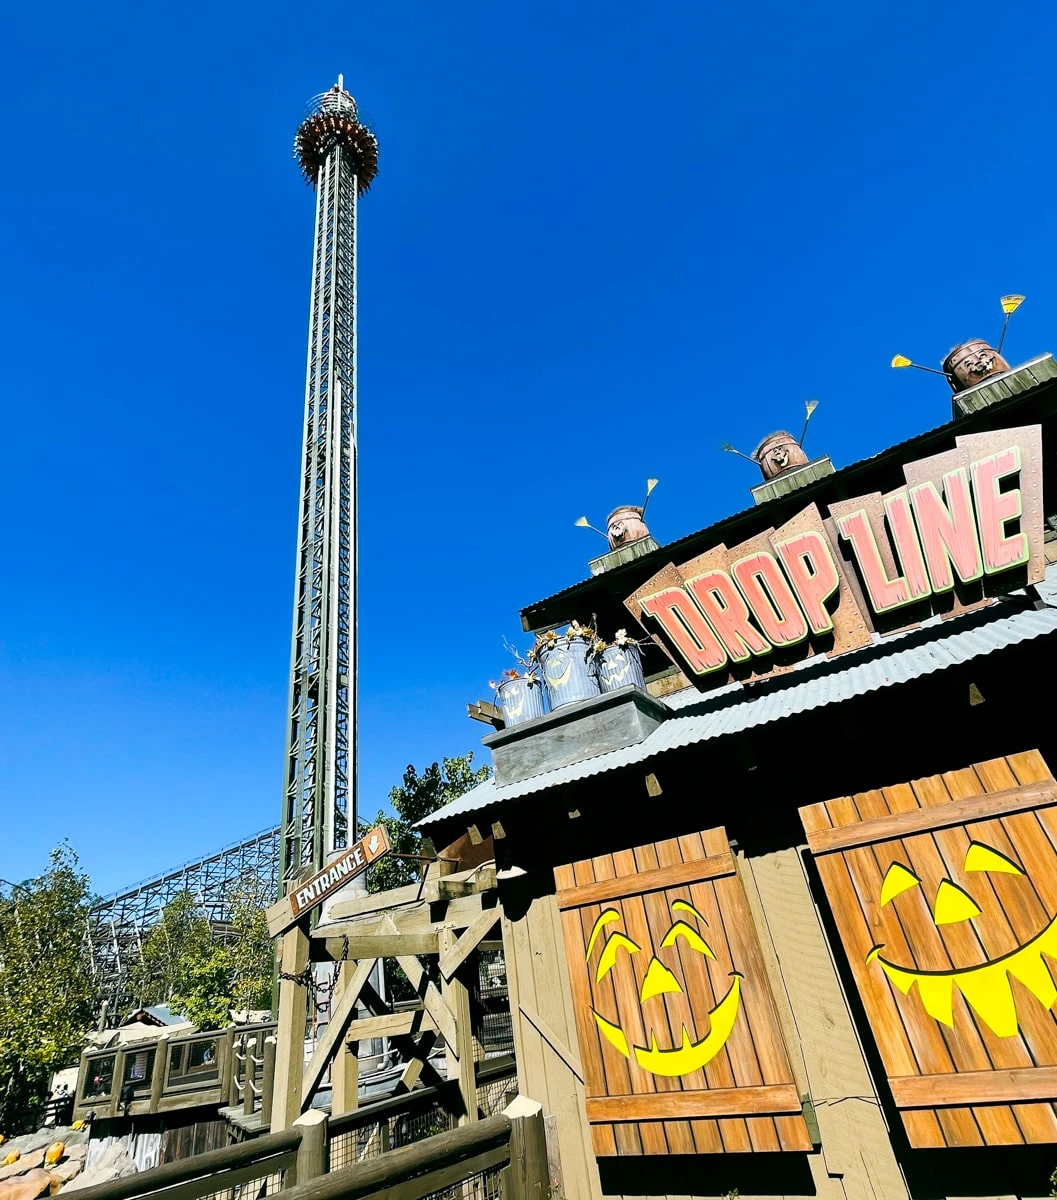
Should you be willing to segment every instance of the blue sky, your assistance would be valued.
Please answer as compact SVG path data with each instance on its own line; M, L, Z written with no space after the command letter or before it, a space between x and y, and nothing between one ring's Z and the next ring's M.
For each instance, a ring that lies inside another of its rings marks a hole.
M897 350L934 366L960 340L998 335L1001 293L1027 294L1006 342L1012 362L1057 347L1052 71L1047 55L1057 15L1048 5L810 5L371 3L320 10L270 3L88 6L7 6L0 20L0 104L7 133L0 302L0 499L8 572L0 596L0 877L19 879L42 868L49 847L67 835L103 893L276 823L279 813L313 207L289 149L306 101L342 72L381 141L381 174L360 212L361 808L373 813L405 767L474 748L484 730L464 713L507 662L501 638L521 639L517 609L581 578L602 542L571 523L640 497L646 476L661 478L649 516L663 542L746 505L754 469L717 449L723 439L747 450L772 427L798 427L806 397L821 400L808 445L845 464L947 419L950 398L943 380L887 367Z

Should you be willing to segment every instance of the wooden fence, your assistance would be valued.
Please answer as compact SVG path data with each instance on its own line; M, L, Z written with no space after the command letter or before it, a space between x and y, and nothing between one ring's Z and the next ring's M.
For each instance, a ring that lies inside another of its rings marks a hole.
M168 1200L261 1200L281 1190L288 1200L429 1200L544 1200L550 1196L545 1133L541 1106L518 1096L503 1111L396 1148L383 1150L379 1134L373 1132L375 1154L362 1154L345 1166L334 1167L331 1156L342 1138L364 1130L392 1129L393 1118L421 1115L439 1102L452 1103L443 1088L418 1091L332 1119L322 1110L312 1110L299 1117L290 1128L82 1190L78 1200L137 1200L158 1196ZM446 1087L455 1099L460 1095L458 1080Z

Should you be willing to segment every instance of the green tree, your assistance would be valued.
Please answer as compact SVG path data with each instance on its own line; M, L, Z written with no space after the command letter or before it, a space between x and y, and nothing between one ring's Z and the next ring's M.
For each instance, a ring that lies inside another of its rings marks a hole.
M273 972L275 960L275 943L268 931L265 910L274 897L264 893L260 881L255 877L248 877L233 893L231 903L232 940L229 944L233 955L231 988L235 1007L239 1009L265 1009L271 1007Z
M386 827L394 854L421 855L423 851L423 838L414 828L416 823L489 778L491 772L488 765L473 767L473 751L465 755L443 759L441 764L434 762L420 774L413 765L408 765L404 773L402 784L390 790L389 798L393 809L392 814L379 811L374 824L382 824ZM422 862L388 856L374 865L369 876L368 887L371 892L383 891L417 881Z
M86 1032L91 1026L96 1000L89 936L90 891L88 877L80 871L76 853L64 842L50 854L47 872L14 887L0 898L0 1128L14 1129L33 1106L45 1100L51 1073L76 1061Z
M250 876L232 891L230 924L216 930L198 909L190 891L179 892L163 909L162 917L143 943L141 958L132 975L132 987L142 1004L165 1003L204 1030L227 1024L232 1009L270 1007L273 954L273 943L268 933L264 911L266 900L256 879Z
M163 909L161 917L143 942L140 959L133 969L130 980L132 991L142 1005L175 1003L175 996L193 996L202 978L196 966L213 957L213 931L207 918L198 911L194 896L189 890L180 891ZM196 1019L189 1013L185 1013L191 1021Z
M410 763L404 771L402 784L391 789L389 797L394 812L379 811L374 823L385 825L394 854L416 856L424 854L424 839L414 828L416 823L490 777L489 766L473 767L473 751L463 756L443 759L441 764L434 762L420 774ZM376 893L416 882L425 863L415 858L399 858L389 855L375 863L368 874L368 891ZM395 960L386 958L384 962L386 986L390 998L394 1000L412 999L415 994L409 982ZM369 826L363 825L361 835Z

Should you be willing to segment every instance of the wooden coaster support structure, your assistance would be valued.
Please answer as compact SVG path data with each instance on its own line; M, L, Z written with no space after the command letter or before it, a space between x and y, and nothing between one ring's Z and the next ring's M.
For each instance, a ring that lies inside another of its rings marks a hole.
M429 1060L439 1041L446 1050L448 1080L458 1081L458 1111L451 1112L457 1126L478 1120L475 1059L484 1057L473 1023L472 1001L478 969L477 952L487 945L500 921L494 862L470 870L443 874L444 863L433 863L422 883L334 903L327 924L310 929L311 909L297 913L293 893L306 885L294 883L288 896L268 910L269 930L282 941L271 1131L288 1129L311 1105L321 1084L330 1076L333 1116L357 1108L359 1042L385 1037L404 1061L394 1094L410 1091L418 1084L436 1087L444 1082ZM305 1041L312 963L338 962L329 1023L305 1064ZM378 962L394 958L418 997L412 1005L395 1005L382 998L370 982Z

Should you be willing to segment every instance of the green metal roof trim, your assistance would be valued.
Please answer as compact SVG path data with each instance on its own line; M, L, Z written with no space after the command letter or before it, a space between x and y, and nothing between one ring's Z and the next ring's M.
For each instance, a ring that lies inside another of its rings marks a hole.
M905 458L914 448L945 436L965 433L1002 425L991 419L1031 398L1053 381L1045 379L1040 383L994 403L984 410L955 418L930 430L924 431L865 458L849 464L793 493L730 514L703 528L661 546L654 551L602 575L589 577L528 605L520 611L523 628L527 631L547 625L546 619L538 626L534 625L530 614L553 604L591 591L600 586L611 588L617 579L626 577L644 580L671 561L676 561L687 550L697 553L699 545L706 549L726 540L725 531L772 511L775 506L789 507L790 495L796 498L797 511L815 501L819 496L839 487L858 474L882 465L886 460ZM1040 360L1033 359L1013 369L1017 371ZM751 522L761 528L766 528L767 520ZM633 583L626 588L629 595L637 585Z
M791 672L746 686L734 683L704 695L691 688L664 699L675 712L642 742L503 786L489 780L418 823L423 828L456 816L469 817L489 807L651 759L657 755L740 732L928 675L1036 638L1057 634L1057 567L1051 566L1036 591L1045 607L1034 608L1034 596L1022 592L979 611L943 621L936 617L919 629L883 638L875 636L873 644L833 659L818 657L806 660Z

